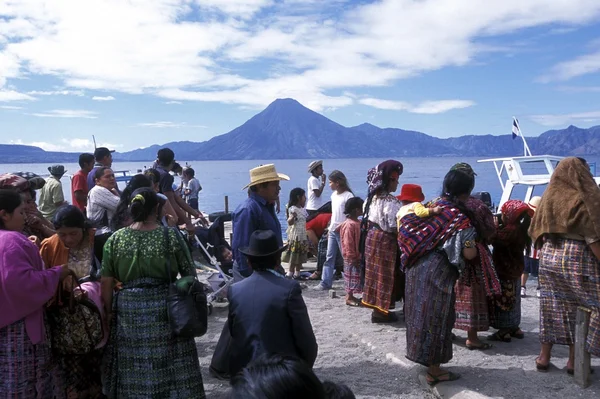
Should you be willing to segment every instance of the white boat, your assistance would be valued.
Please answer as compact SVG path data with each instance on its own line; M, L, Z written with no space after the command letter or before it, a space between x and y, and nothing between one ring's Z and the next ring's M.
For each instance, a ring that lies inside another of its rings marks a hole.
M486 162L493 162L498 179L502 188L502 195L497 207L499 210L505 202L511 199L520 199L527 202L535 195L541 195L549 181L557 165L565 157L549 155L527 155L529 156L498 158L479 160L477 161L481 163ZM516 198L515 190L518 186L525 187L525 191L524 198ZM590 165L591 172L593 175L596 168L595 164ZM594 176L596 183L600 185L600 176Z

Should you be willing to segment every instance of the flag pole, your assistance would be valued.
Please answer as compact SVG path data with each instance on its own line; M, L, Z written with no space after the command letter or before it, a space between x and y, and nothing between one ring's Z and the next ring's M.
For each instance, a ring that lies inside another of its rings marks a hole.
M517 118L513 116L513 120L516 125L520 136L523 142L524 146L524 156L532 156L532 154L529 148L525 138L521 129Z
M95 151L97 147L97 146L96 142L95 137L96 136L92 135L94 146Z

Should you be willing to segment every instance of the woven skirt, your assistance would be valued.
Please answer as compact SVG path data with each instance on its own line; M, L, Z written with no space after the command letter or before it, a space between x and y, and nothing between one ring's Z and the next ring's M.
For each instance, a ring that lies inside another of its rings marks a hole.
M456 296L456 301L455 305L456 317L454 328L466 331L470 330L483 331L487 331L490 325L489 308L488 299L483 286L478 279L472 279L468 287L460 278L456 284L455 288Z
M344 265L344 287L347 294L358 294L362 293L361 274L360 266L358 263L356 264L345 262Z
M148 278L142 278L125 284L113 299L113 314L110 339L106 348L105 361L105 394L110 398L205 398L203 383L194 338L172 337L169 325L165 299L168 293L167 285L156 280Z
M569 345L574 343L577 306L583 306L592 310L586 345L586 350L593 355L600 356L600 263L583 240L556 239L556 242L546 241L541 249L539 274L540 290L540 342L546 343Z
M36 345L32 344L27 334L24 319L0 329L0 398L39 399L65 398L65 392L60 373L47 341Z
M492 302L491 307L491 314L490 325L497 329L514 329L519 327L521 322L521 298L520 294L521 282L519 277L515 280L501 280L502 287L511 286L511 298L514 302L510 310L501 309L497 301L495 306ZM503 290L503 293L506 294L507 290Z
M394 279L397 259L398 247L396 236L392 234L373 228L368 231L365 246L365 282L364 282L362 303L366 306L377 310L386 314L395 301L393 293L394 289Z
M405 313L407 345L407 352L406 357L410 360L426 366L435 365L449 362L453 357L452 344L452 329L455 322L455 296L454 289L458 276L458 271L455 266L450 264L445 253L435 251L426 255L406 271Z

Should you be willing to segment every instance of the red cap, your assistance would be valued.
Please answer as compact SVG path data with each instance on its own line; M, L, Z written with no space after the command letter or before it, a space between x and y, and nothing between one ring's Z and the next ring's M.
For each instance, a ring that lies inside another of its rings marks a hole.
M401 193L397 197L400 201L421 202L425 199L425 197L422 191L422 187L418 185L414 184L404 184L401 189Z

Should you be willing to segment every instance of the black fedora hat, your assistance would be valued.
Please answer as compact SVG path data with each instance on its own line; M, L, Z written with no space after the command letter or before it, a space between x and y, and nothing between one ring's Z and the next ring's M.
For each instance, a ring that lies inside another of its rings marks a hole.
M249 246L238 249L243 255L254 257L266 257L280 253L286 249L287 245L280 247L279 246L277 238L272 230L258 230L253 232L250 238Z

